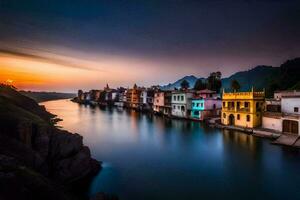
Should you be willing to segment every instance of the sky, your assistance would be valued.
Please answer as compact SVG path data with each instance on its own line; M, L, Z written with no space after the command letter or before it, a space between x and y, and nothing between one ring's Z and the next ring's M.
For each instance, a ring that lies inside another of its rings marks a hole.
M258 65L267 65L278 66L287 59L299 57L300 53L300 1L288 0L235 1L165 0L130 1L104 0L0 0L0 82L12 83L20 89L42 91L58 91L73 92L80 88L85 90L103 88L107 83L112 87L122 86L131 87L135 82L139 85L148 86L173 82L186 75L194 75L198 77L207 77L212 71L221 71L224 78L236 72L250 69Z

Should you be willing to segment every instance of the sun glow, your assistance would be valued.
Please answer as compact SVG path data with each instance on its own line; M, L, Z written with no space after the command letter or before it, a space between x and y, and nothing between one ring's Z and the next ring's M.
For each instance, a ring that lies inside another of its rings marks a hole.
M40 60L37 60L16 56L0 54L0 67L1 71L0 76L0 81L7 84L12 85L20 89L45 90L49 88L58 88L59 91L61 87L67 88L72 86L77 81L89 82L88 78L96 78L97 74L93 71L82 69L76 68L72 68L57 64L48 62L44 62Z

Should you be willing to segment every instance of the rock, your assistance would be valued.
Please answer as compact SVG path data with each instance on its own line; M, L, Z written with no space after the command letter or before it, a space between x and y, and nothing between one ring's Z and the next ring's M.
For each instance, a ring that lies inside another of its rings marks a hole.
M118 200L118 197L113 195L109 195L104 193L97 193L96 195L90 198L90 200Z
M101 167L99 162L91 158L90 149L83 145L83 138L78 134L73 134L63 130L54 127L51 121L53 116L35 102L27 97L21 95L13 89L0 85L0 186L0 200L13 199L41 199L45 200L56 199L74 199L74 196L70 197L68 190L74 185L87 179L99 171Z
M90 155L90 151L88 147L84 146L83 145L82 149L72 156L59 160L55 161L53 165L54 177L56 179L62 182L68 183L77 181L79 179L83 179L88 176L93 174L100 169L99 165L94 165L96 164L95 160L91 160Z
M66 131L56 130L52 136L50 146L51 144L50 156L51 158L56 159L61 159L66 158L75 154L80 151L83 147L83 141L82 143L83 137L78 134L72 134Z

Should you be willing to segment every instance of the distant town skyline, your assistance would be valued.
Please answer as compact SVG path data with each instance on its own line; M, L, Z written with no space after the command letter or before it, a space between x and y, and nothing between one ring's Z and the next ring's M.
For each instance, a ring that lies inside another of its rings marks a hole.
M0 82L9 82L21 89L42 91L74 91L78 89L101 88L108 84L113 87L120 86L131 86L135 83L146 86L173 82L186 75L192 75L206 77L213 71L221 71L224 78L236 72L250 69L258 65L267 65L278 66L286 60L300 56L300 30L299 1L290 0L286 1L178 1L81 1L55 0L51 1L37 0L20 1L14 0L0 0Z

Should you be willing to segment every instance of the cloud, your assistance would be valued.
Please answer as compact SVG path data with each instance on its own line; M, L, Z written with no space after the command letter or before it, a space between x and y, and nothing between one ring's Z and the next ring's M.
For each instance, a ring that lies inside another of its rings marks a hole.
M52 64L55 64L63 66L63 67L81 69L81 70L98 71L106 71L101 69L92 67L85 66L84 64L79 62L74 58L70 57L66 57L58 55L52 53L48 53L44 55L41 54L43 53L35 53L27 52L23 50L19 49L4 48L0 48L0 54L3 54L15 56L26 58L40 61Z

